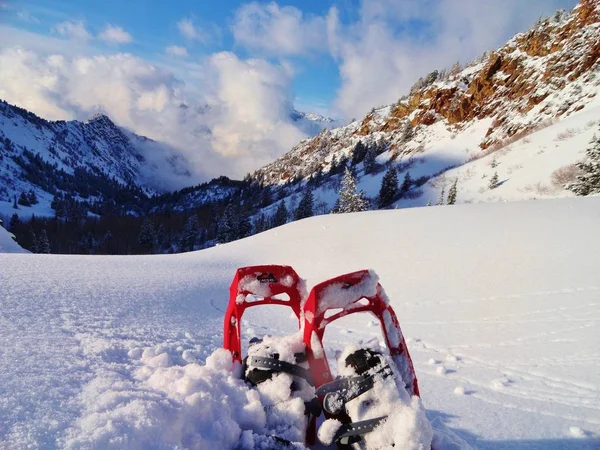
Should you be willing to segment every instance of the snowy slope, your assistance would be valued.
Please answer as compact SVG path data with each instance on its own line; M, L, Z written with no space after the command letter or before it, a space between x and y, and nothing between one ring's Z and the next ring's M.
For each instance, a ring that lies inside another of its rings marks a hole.
M13 235L7 231L4 227L0 225L0 253L29 253L17 244L12 238Z
M331 276L368 267L375 269L395 308L415 362L425 406L436 430L449 428L477 448L592 449L600 447L600 337L598 330L600 319L598 269L600 262L600 197L371 212L340 216L314 217L216 248L182 255L139 257L103 257L0 254L0 441L3 448L208 448L227 447L226 438L240 434L236 423L256 426L260 410L220 368L225 364L215 355L206 369L199 366L221 343L222 319L231 280L236 267L261 263L291 264L310 286ZM354 317L332 326L325 336L328 353L356 340L377 337L377 329ZM245 328L248 336L291 331L289 311L248 312ZM246 403L248 410L234 407Z
M254 178L266 184L278 185L309 178L317 173L329 173L332 160L351 157L357 143L380 150L378 163L395 166L400 172L400 182L408 171L414 181L420 177L428 184L414 187L407 200L398 201L397 206L424 206L429 202L435 204L444 186L446 194L452 182L458 179L458 203L532 199L570 196L563 186L576 175L570 166L580 160L593 134L599 132L600 102L600 0L582 0L570 14L559 12L552 17L540 21L528 31L517 35L499 49L477 59L463 69L433 72L417 82L410 93L392 105L374 110L364 118L342 127L324 131L314 138L303 141L279 159L255 172ZM384 174L366 175L360 163L355 167L361 188L372 198L376 198ZM331 208L336 198L336 186L320 186L314 194ZM489 181L496 170L502 186L490 193ZM495 159L500 167L490 167Z

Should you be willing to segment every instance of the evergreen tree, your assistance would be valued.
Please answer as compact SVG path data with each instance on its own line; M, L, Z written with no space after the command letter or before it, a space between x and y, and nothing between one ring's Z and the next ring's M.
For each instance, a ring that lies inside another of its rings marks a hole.
M300 201L298 207L295 212L295 220L299 220L313 216L313 194L311 189L305 189L304 195Z
M17 198L15 195L13 205L13 209L19 209L17 202Z
M51 254L51 249L48 237L45 229L43 229L37 241L37 253L47 254Z
M347 156L346 155L342 155L339 160L338 163L335 174L336 173L341 173L345 171L345 170L348 166L349 160Z
M449 205L453 205L456 203L457 195L457 186L458 178L456 178L455 181L451 187L448 194L447 203Z
M363 164L364 170L366 174L370 174L374 172L376 167L376 159L377 155L375 150L373 147L369 147L366 152L363 162Z
M250 236L252 232L252 227L248 216L242 212L238 212L235 216L236 220L237 218L234 228L235 232L234 239L241 239Z
M18 200L18 204L24 206L31 206L31 204L27 195L25 192L21 192L21 193Z
M398 195L398 179L397 172L394 166L390 166L390 167L382 179L378 200L378 204L381 209L388 206L395 200Z
M346 167L339 192L339 204L338 213L346 213L366 211L368 207L368 202L364 197L364 191L357 192L356 184L356 180L351 171Z
M336 174L337 172L338 165L337 164L337 159L335 155L333 155L331 160L329 174L332 175Z
M267 227L267 223L266 218L263 212L262 211L254 218L253 225L254 233L257 234L266 231Z
M577 181L566 187L579 196L583 196L600 193L600 135L593 138L586 152L586 159L576 165L581 170L581 174L577 176Z
M400 196L404 196L410 189L412 185L413 181L410 175L410 172L407 172L404 178L402 185L400 189Z
M218 225L217 235L217 239L219 243L226 243L234 241L237 237L238 231L237 227L238 219L237 219L233 205L230 203L226 207L222 217L221 218Z
M198 239L199 231L199 225L197 216L194 214L188 218L186 222L180 239L179 248L179 252L186 252L193 251Z
M363 141L359 141L356 145L352 153L352 157L351 164L353 166L355 166L364 160L367 151L367 147L361 142Z
M442 188L440 195L437 202L436 201L436 206L440 206L444 204L445 190L445 184Z
M20 223L19 217L16 212L11 217L9 224L9 231L14 232Z
M154 226L152 222L147 218L142 224L138 238L138 242L141 248L142 252L147 253L151 253L153 250L156 243L156 235Z
M30 205L34 205L39 203L37 197L37 196L34 190L30 190L27 194L27 199Z
M495 189L497 186L499 182L499 178L497 172L495 172L493 176L491 178L489 184L489 189Z
M33 253L37 253L39 252L38 241L37 237L34 231L32 229L31 234L31 242L30 251Z
M287 223L288 217L288 212L284 200L281 200L275 213L272 220L272 227L278 227L283 225Z

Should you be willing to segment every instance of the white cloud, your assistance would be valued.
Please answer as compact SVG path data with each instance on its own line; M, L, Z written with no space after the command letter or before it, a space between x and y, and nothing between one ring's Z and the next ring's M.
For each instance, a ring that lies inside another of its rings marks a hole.
M189 56L186 48L180 46L172 45L167 47L166 46L165 52L166 50L166 53L171 55L181 57L185 57Z
M100 39L113 44L126 44L132 42L132 36L121 27L119 26L108 24L102 32L98 36Z
M291 93L291 76L285 67L273 65L263 60L240 60L234 53L224 52L211 56L209 64L215 75L215 85L214 94L218 112L212 130L211 145L221 155L241 158L242 166L256 168L271 161L285 151L300 141L305 135L295 127L290 118L293 107L293 97Z
M338 110L348 116L361 116L374 106L391 103L407 92L416 79L434 69L448 67L457 60L466 61L485 51L501 45L514 34L527 28L542 14L551 14L560 7L574 6L576 0L505 0L501 2L492 0L362 0L358 21L352 24L342 24L336 9L332 9L327 19L330 49L338 61L342 84L335 103Z
M72 39L80 40L85 41L90 40L92 36L87 30L83 21L72 21L68 20L58 24L54 27L54 31L60 35Z
M186 38L192 40L196 40L204 42L207 40L207 34L195 25L192 20L188 18L185 18L180 20L177 24L177 26L181 34Z
M242 6L236 12L232 30L236 42L252 50L276 56L291 56L306 55L312 52L327 51L327 39L325 19L321 17L304 15L301 10L291 6L280 7L276 2L265 4L254 2Z
M40 19L32 15L29 11L25 10L21 10L17 13L17 17L21 20L28 23L37 24L41 23Z
M118 124L140 134L165 143L179 150L192 165L193 178L184 180L186 184L195 183L222 174L239 177L271 161L305 137L290 118L293 102L291 73L285 65L277 65L261 60L243 60L231 53L214 54L200 65L181 62L180 71L188 76L185 82L174 75L175 66L162 67L128 54L88 56L38 50L30 51L0 46L0 97L49 119L86 119L94 112L105 112ZM161 161L156 155L152 161ZM183 187L180 182L173 187Z

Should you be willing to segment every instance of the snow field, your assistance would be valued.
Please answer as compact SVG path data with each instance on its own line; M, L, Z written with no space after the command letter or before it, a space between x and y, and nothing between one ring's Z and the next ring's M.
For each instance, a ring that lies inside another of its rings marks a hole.
M185 255L120 257L0 254L0 440L6 448L200 448L198 442L213 443L218 432L224 438L217 446L226 449L229 437L239 439L240 445L251 449L263 422L259 393L250 394L230 372L224 357L209 357L222 343L222 318L235 268L255 264L290 264L306 280L309 287L330 277L365 268L374 268L394 307L414 361L426 413L435 431L435 448L476 448L595 449L600 443L600 379L597 369L600 359L598 267L600 263L600 240L596 239L600 215L600 198L588 198L388 211L311 218L233 243ZM372 318L355 315L327 327L324 350L333 357L350 343L382 340ZM289 333L289 309L249 316L243 329L276 335ZM464 396L453 393L456 387L464 388Z

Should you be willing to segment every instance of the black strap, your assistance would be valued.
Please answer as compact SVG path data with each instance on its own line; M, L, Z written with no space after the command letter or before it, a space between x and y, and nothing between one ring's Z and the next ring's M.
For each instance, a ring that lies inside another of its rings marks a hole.
M323 402L323 408L328 414L337 415L343 412L346 403L358 397L373 388L376 376L381 375L384 379L391 375L391 371L387 365L386 367L372 375L346 378L342 378L326 384L317 389L316 394L319 396L325 395Z
M363 435L372 431L387 419L387 415L382 417L376 418L363 421L346 424L342 425L334 435L334 441L337 442L345 439L349 439L353 437Z
M288 363L274 358L255 356L250 356L248 366L251 367L266 369L273 371L287 373L305 379L309 384L314 386L310 372L306 369L300 366Z

